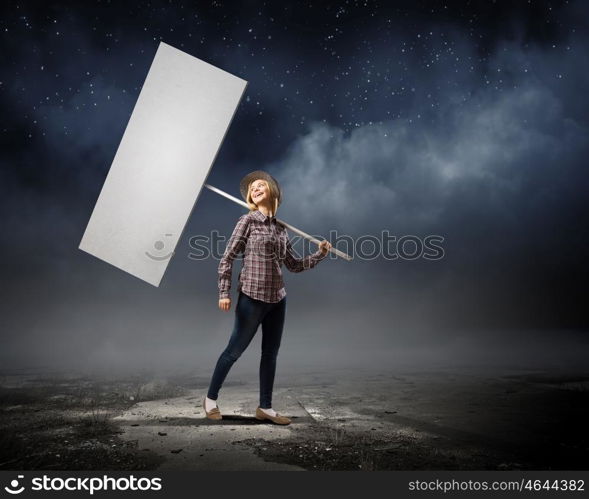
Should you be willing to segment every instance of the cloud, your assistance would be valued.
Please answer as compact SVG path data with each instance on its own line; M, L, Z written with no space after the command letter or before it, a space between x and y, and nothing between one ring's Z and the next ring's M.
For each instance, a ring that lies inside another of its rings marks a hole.
M348 135L340 128L319 122L313 123L306 134L295 141L281 160L267 166L282 183L286 194L283 210L317 230L327 226L354 233L362 233L393 227L413 231L447 228L458 209L469 210L468 203L477 203L476 211L487 210L500 218L514 216L504 207L535 202L538 197L559 196L558 189L563 189L562 176L567 175L567 182L582 181L580 163L589 142L589 129L566 113L570 96L559 93L553 82L537 76L530 79L523 77L515 84L499 91L493 88L482 89L460 105L445 107L438 120L400 119L355 128ZM510 60L515 63L520 58L514 54ZM478 193L478 199L471 198L473 193ZM575 64L572 57L566 64Z

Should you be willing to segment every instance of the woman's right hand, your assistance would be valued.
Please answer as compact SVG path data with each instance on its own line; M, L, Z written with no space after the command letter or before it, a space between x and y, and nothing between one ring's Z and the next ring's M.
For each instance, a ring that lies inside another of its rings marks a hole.
M223 299L219 299L219 309L224 310L222 311L227 311L230 309L231 303L231 299L229 298L221 298Z

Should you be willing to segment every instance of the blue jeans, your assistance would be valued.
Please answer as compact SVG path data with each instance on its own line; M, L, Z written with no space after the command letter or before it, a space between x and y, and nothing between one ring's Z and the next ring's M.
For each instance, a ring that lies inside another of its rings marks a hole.
M276 303L268 303L254 299L240 291L236 307L234 328L229 343L218 359L208 391L207 397L213 400L217 400L219 391L229 371L235 362L246 349L255 335L260 324L262 325L262 351L259 374L260 380L260 408L268 409L272 407L272 396L276 367L276 361L281 340L286 310L286 297Z

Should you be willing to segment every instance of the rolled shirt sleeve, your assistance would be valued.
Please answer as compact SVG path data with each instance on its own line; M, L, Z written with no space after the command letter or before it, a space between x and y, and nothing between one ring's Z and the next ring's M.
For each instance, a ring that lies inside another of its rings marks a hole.
M297 258L292 247L290 240L287 238L284 264L288 270L295 273L310 269L314 267L323 259L327 256L326 252L323 256L321 253L321 249L319 249L314 253L303 258Z

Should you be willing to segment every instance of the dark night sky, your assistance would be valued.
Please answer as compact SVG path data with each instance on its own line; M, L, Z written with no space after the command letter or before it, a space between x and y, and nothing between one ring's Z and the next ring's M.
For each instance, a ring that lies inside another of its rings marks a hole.
M327 238L331 229L356 238L388 231L391 235L443 236L444 259L332 259L303 274L285 274L290 305L281 356L287 365L329 365L481 363L511 365L561 366L584 361L589 350L586 287L587 283L589 110L589 8L586 2L519 1L423 2L94 2L7 2L1 7L0 98L2 105L0 179L2 218L2 366L48 365L122 367L212 366L230 331L234 315L217 310L216 259L195 261L188 258L190 236L218 231L228 236L242 210L209 191L202 193L159 290L80 251L78 246L160 40L166 42L250 82L209 178L210 183L237 196L240 177L253 169L266 169L279 179L286 195L278 216L305 230ZM256 346L243 362L257 363Z

